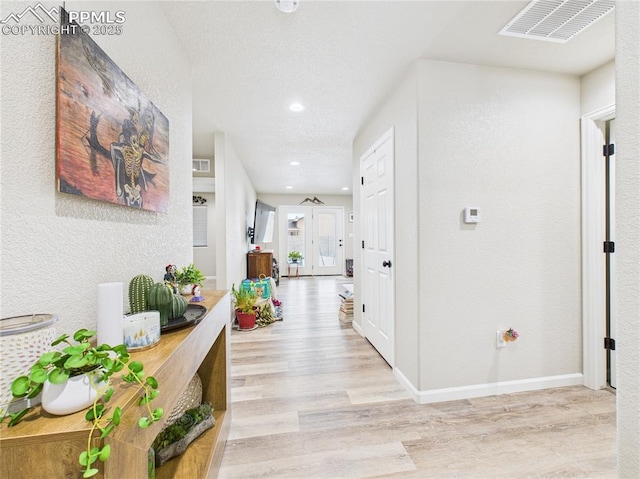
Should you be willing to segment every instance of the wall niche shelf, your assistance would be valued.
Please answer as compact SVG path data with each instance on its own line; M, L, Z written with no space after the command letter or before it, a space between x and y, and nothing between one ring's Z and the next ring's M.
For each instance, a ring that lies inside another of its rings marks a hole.
M148 350L131 353L132 360L142 361L147 375L154 375L160 384L160 394L153 402L154 407L163 407L165 411L163 420L146 429L138 429L137 422L144 408L137 405L137 390L124 383L118 378L113 381L115 392L109 404L111 408L119 405L124 412L121 424L107 439L112 451L110 459L105 463L99 463L100 473L96 477L106 479L148 479L148 451L154 439L164 426L164 422L195 373L199 372L203 387L203 401L212 402L216 425L197 438L182 455L175 457L156 470L156 479L185 478L213 479L217 476L231 423L230 403L230 299L227 291L203 291L205 301L200 304L207 308L207 313L197 326L164 333L158 345ZM84 449L90 424L84 419L85 411L66 416L51 416L38 406L31 411L18 426L8 428L5 421L0 427L0 447L2 454L0 465L0 478L27 479L43 473L48 477L81 477L81 467L78 463L78 455Z

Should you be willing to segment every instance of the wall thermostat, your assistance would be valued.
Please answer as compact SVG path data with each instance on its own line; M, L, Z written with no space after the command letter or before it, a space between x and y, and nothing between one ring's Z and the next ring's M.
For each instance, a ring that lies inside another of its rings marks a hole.
M480 221L480 212L479 208L475 207L466 207L464 213L464 219L465 223L479 223Z

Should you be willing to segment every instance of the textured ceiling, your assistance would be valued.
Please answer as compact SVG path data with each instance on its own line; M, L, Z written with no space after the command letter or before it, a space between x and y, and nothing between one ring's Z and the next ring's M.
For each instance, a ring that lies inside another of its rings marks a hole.
M521 1L321 1L301 0L298 10L290 15L279 12L271 1L241 1L160 2L164 11L193 66L194 82L194 158L213 158L213 133L223 131L230 137L257 191L261 193L349 194L340 188L352 185L352 142L358 131L412 63L421 58L559 72L581 75L614 58L614 14L609 15L564 45L500 36L496 33L528 3ZM287 107L296 100L307 107L302 113L291 112ZM295 160L302 164L296 167L288 165Z

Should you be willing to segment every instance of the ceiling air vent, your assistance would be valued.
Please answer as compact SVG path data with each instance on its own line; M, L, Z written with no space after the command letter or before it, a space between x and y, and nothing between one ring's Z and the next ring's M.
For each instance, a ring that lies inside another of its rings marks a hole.
M498 33L502 35L561 43L565 43L582 31L603 17L614 9L615 0L533 0Z
M192 166L193 172L204 173L208 173L211 171L210 168L210 161L212 160L206 159L193 159L192 162Z

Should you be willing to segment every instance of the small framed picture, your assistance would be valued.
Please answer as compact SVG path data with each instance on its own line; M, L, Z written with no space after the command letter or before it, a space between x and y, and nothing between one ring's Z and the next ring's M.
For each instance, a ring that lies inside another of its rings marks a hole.
M354 213L349 213L349 222L352 223L354 222Z

